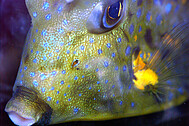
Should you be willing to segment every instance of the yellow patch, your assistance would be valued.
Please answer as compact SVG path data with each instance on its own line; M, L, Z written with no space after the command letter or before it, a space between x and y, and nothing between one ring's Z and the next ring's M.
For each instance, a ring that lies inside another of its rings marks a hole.
M135 41L137 41L137 35L135 35L134 38Z

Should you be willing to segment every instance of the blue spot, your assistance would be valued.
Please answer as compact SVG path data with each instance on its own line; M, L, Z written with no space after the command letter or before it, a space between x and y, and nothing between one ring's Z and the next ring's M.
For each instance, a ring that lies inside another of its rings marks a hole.
M112 53L112 57L114 58L115 57L115 53Z
M68 23L68 21L67 20L63 20L64 25L67 25Z
M70 85L67 86L70 87Z
M82 79L83 78L86 76L82 75Z
M150 12L147 12L146 19L149 23L150 20L151 14Z
M66 93L64 93L64 96L66 96Z
M130 84L128 88L128 90L130 90L132 85Z
M35 80L34 79L33 84L36 88L38 86L38 82Z
M174 93L170 92L168 98L169 102L170 101L172 100L174 95L172 94Z
M136 14L138 18L140 17L142 12L141 8L139 8Z
M37 59L35 59L34 58L33 63L37 63Z
M52 99L52 97L47 97L47 101L51 101Z
M128 46L125 51L125 55L128 56L130 54L131 48L132 47Z
M105 80L106 85L108 82L108 80Z
M114 86L116 85L112 85L112 88L116 87Z
M43 80L47 78L45 74L41 74L41 80Z
M80 92L79 96L83 95L81 94Z
M41 88L42 93L46 92L45 91L45 88L43 88L45 87Z
M135 103L133 102L131 102L131 107L134 107Z
M139 28L139 34L142 30L142 27L140 25Z
M178 90L180 94L183 94L184 92L181 86L179 89L178 87Z
M76 76L75 75L74 80L77 80L79 78Z
M115 70L118 71L118 66L117 67L116 65Z
M54 77L55 76L57 72L56 71L52 71L51 73Z
M50 58L52 55L52 53L49 53Z
M56 101L56 104L59 104L59 101Z
M133 3L137 1L136 0L132 0Z
M96 98L93 99L96 100Z
M90 90L93 88L89 87L89 91Z
M104 67L108 67L109 65L108 61L105 61L104 63Z
M26 67L25 65L24 70L27 70L27 66Z
M61 28L59 28L58 31L60 34L64 32L65 31Z
M142 53L141 52L140 57L143 58L144 53Z
M157 5L158 5L159 0L154 0L154 4Z
M100 48L98 51L98 54L101 54L102 52L102 50Z
M67 54L71 53L69 52L71 51L67 50Z
M54 90L56 88L52 87L51 86L51 90Z
M39 51L36 51L36 54L39 54Z
M96 71L97 72L100 70L97 68Z
M132 23L129 29L129 33L132 34L133 34L134 30L134 25Z
M60 46L63 46L64 44L64 42L60 42Z
M41 35L45 36L47 33L47 31L46 30L42 30Z
M65 83L64 82L62 79L61 84L61 85Z
M22 69L20 69L20 74L22 71Z
M85 68L88 68L88 65L85 65Z
M51 14L48 14L45 16L46 20L50 20L51 18Z
M172 81L168 80L165 82L169 85L173 84L172 83Z
M44 60L46 60L48 58L44 56L43 59Z
M122 105L123 103L121 100L119 104Z
M69 98L68 101L71 101L71 98Z
M48 2L44 2L43 7L45 10L49 8L49 3Z
M111 95L114 97L115 97L115 94Z
M64 8L61 6L59 6L57 10L59 14L62 10Z
M97 91L100 92L100 89Z
M173 6L169 3L165 6L165 10L167 14L171 11L172 7Z
M99 80L98 82L97 80L97 84L100 84Z
M37 16L37 12L33 12L33 17L36 18Z
M36 34L38 31L38 29L36 29Z
M180 6L178 5L177 5L174 12L175 13L179 10Z
M71 44L69 41L68 43L69 47Z
M62 74L65 74L67 72L64 70L63 69Z
M118 42L120 43L121 42L121 38L118 38L117 41Z
M109 43L107 43L107 47L110 48L111 46L111 44Z
M93 37L92 39L91 37L89 40L90 43L93 43L94 41Z
M159 25L160 25L162 20L162 17L159 13L156 18L156 24Z
M20 84L24 83L22 82L24 81L20 81Z
M79 47L81 48L79 49L84 50L84 46L83 45Z
M126 65L123 66L123 71L126 71L127 69Z
M74 51L73 54L76 54L76 51Z
M59 91L57 91L57 94L59 94Z
M78 112L78 108L74 108L74 110L73 110L76 115Z

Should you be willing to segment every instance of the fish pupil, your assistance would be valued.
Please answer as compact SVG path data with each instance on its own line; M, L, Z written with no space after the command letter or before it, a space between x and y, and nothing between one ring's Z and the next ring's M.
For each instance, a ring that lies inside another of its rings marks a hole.
M119 1L115 3L108 7L108 16L112 19L119 18L121 14L122 6L121 1L120 3Z

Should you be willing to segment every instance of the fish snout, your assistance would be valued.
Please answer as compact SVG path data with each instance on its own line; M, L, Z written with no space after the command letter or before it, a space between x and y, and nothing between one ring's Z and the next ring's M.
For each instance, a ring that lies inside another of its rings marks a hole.
M10 119L12 120L14 124L22 126L29 126L35 124L33 123L42 124L50 124L50 122L52 111L51 107L40 98L38 96L36 92L32 91L32 90L22 86L18 86L14 93L13 94L12 98L9 100L5 108L5 110L8 114Z

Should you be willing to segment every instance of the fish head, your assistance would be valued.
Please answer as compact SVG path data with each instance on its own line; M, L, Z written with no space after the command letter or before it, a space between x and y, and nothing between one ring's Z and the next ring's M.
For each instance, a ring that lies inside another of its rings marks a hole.
M130 82L129 66L131 66L130 62L131 42L119 44L123 41L127 41L127 37L122 29L126 26L123 22L126 18L126 13L127 7L126 0L69 0L59 1L55 0L51 1L33 0L26 0L26 4L29 12L32 18L32 25L27 37L25 47L23 51L22 59L15 84L13 89L14 93L12 98L8 103L5 110L16 125L22 125L22 119L27 120L25 125L30 125L38 122L44 124L51 124L77 120L82 120L101 119L101 117L105 117L113 112L121 111L123 108L116 109L120 102L115 102L117 97L122 98L124 88L127 87L121 83L124 82ZM126 61L122 68L119 70L117 64L124 63L121 61ZM118 56L125 57L118 61ZM118 72L111 72L116 70Z

